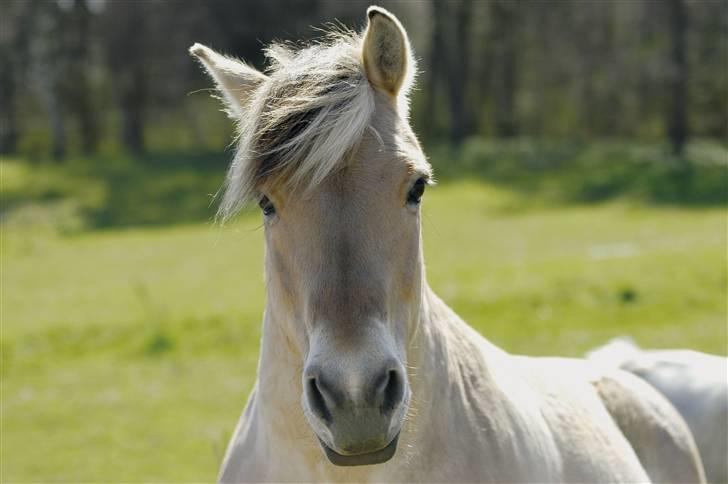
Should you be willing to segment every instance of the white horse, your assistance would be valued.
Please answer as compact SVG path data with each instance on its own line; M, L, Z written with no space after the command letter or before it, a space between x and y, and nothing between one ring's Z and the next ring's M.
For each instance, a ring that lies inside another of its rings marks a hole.
M588 353L587 357L598 364L626 370L639 376L657 388L675 407L685 420L692 432L701 456L708 482L721 483L728 483L728 358L687 350L642 350L632 340L624 338L615 338L603 346Z
M397 19L382 8L370 7L365 33L336 32L323 41L299 50L278 44L266 49L271 66L265 73L197 44L190 49L212 75L239 129L238 150L230 169L220 215L226 219L249 200L256 200L262 209L265 229L267 296L257 382L228 447L219 478L223 481L325 481L650 482L703 482L702 469L691 434L672 406L649 385L624 371L597 373L582 360L540 359L513 356L496 347L468 326L431 291L426 282L420 233L420 200L433 175L408 122L407 96L415 69L407 35Z

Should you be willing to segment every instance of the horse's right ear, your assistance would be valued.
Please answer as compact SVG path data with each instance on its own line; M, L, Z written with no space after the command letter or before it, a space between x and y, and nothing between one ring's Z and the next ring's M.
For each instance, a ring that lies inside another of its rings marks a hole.
M415 64L406 32L395 16L381 7L372 6L367 10L368 24L364 37L362 49L362 56L365 70L370 83L396 97L400 94L406 94L415 72Z
M223 95L228 114L235 119L245 115L245 108L252 92L267 78L264 74L242 62L222 55L203 45L196 43L188 51L201 62L215 82L218 89Z

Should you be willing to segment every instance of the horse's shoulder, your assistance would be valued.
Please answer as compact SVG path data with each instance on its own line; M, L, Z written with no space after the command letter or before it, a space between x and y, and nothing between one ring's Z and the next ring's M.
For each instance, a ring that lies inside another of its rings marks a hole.
M591 382L614 421L632 446L652 480L656 482L705 482L704 473L692 434L682 418L675 409L656 389L636 376L621 370L612 370L604 372Z
M642 482L647 480L647 476L637 456L626 439L616 426L591 383L598 378L598 372L583 360L566 358L517 356L512 355L506 366L512 376L505 384L505 389L519 413L530 410L526 423L529 433L535 428L545 428L552 450L549 454L551 464L558 462L559 471L558 481L598 482Z

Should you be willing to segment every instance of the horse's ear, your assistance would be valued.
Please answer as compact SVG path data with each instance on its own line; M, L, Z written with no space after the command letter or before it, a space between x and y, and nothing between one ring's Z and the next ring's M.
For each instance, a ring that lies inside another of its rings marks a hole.
M408 38L405 30L395 16L383 8L372 6L367 10L368 24L363 40L362 55L365 71L370 82L377 87L395 96L401 92L406 93L415 69Z
M203 45L196 43L188 51L201 62L215 82L219 91L223 94L228 113L232 117L239 117L245 115L245 107L251 94L267 77L256 69L238 60L224 56Z

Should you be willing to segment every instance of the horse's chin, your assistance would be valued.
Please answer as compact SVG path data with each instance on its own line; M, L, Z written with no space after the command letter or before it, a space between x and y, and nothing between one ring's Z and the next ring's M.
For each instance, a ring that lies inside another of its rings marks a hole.
M332 464L339 466L353 466L374 465L384 463L390 460L396 452L399 437L399 432L389 444L379 450L351 455L344 455L337 452L327 445L320 438L319 441L327 457Z

